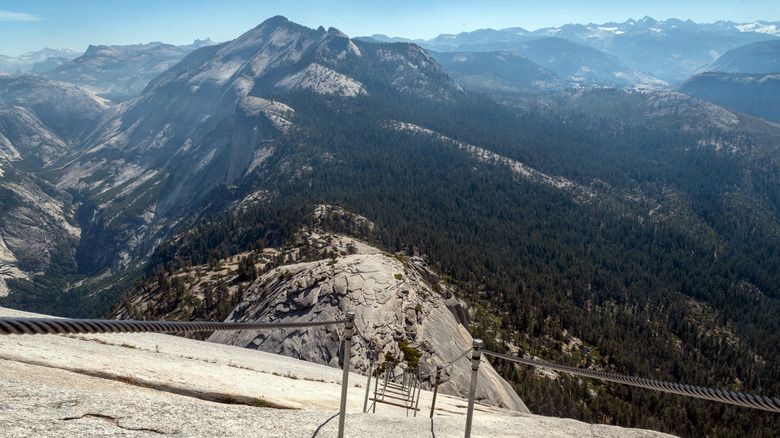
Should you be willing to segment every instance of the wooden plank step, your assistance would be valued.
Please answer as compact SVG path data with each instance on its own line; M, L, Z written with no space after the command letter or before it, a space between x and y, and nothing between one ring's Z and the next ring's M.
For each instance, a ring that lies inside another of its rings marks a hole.
M408 398L404 397L398 397L386 394L385 393L384 397L387 397L399 400L403 400L408 402L410 401Z
M385 392L393 393L401 395L405 395L410 393L406 391L398 391L388 388Z
M390 405L412 410L420 411L420 409L415 409L405 406L407 405L399 404L383 400L376 400L373 398L369 398L369 400Z

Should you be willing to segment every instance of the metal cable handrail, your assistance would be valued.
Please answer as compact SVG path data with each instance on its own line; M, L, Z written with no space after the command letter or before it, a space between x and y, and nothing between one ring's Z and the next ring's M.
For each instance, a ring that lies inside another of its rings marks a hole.
M638 387L714 401L774 412L780 412L780 399L776 398L730 391L713 389L629 376L566 366L553 364L547 362L527 359L486 350L481 350L485 354L528 365L545 368L591 378Z
M348 320L340 320L316 322L276 323L179 322L165 321L112 320L60 319L38 318L12 318L0 317L0 335L21 334L55 334L78 333L116 333L129 332L133 333L142 332L166 333L179 332L206 331L252 330L282 328L294 328L340 324L344 323Z
M55 319L45 318L16 318L0 317L0 335L12 335L86 333L116 333L129 332L133 333L144 332L164 333L198 331L229 331L271 329L280 328L296 328L340 324L345 323L344 335L342 388L340 404L338 437L342 438L344 434L348 382L351 351L351 340L353 333L355 312L346 312L346 319L330 321L286 323L233 323L150 321L124 320Z
M462 353L462 354L445 365L442 366L443 369L445 369L450 366L452 365L459 360L464 357L473 350L470 348L466 350Z
M16 318L0 317L0 335L23 334L43 334L148 332L167 333L174 332L240 330L254 330L284 328L296 328L339 324L346 323L345 340L345 352L349 351L354 317L354 313L347 313L347 319L330 321L286 323L233 323L115 320L57 319L41 318ZM730 404L780 413L780 398L770 397L680 384L553 364L547 362L523 358L481 349L482 341L475 339L473 347L447 365L451 365L470 351L475 351L472 360L472 387L476 381L476 374L481 357L480 351L485 354L523 364L611 382ZM345 388L342 388L342 417L345 410L344 403L346 399ZM345 360L344 375L344 383L347 378L349 360ZM343 419L340 419L339 436L343 436ZM467 420L467 437L471 427ZM470 401L474 395L473 387L470 394Z

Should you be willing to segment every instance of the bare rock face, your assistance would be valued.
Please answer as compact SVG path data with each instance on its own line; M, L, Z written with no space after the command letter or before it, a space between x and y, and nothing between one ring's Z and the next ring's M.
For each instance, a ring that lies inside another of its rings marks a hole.
M53 167L56 160L66 155L78 135L99 117L104 107L101 100L79 90L71 85L30 77L0 79L0 299L15 292L6 280L20 279L29 280L34 277L44 275L53 267L61 272L72 268L74 264L72 250L80 238L81 230L75 226L71 195L36 175L36 171ZM65 122L67 117L56 114L60 110L73 115L70 125Z
M328 260L283 266L269 272L254 282L227 320L237 322L291 322L341 320L348 310L356 313L356 327L351 356L351 367L357 371L367 373L372 360L389 352L396 358L403 358L398 342L407 341L420 352L419 367L427 382L424 386L430 388L437 365L444 365L439 391L446 394L467 396L471 377L470 354L472 339L466 328L465 312L447 286L442 285L421 259L390 256L363 244L359 253ZM267 331L217 332L208 340L281 354L313 362L337 366L341 364L343 324L321 327ZM483 403L529 412L521 399L484 359L479 370L477 400Z

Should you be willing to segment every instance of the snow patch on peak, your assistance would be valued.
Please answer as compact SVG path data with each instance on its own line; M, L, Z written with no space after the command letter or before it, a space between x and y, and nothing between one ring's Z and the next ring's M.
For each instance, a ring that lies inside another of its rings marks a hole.
M368 94L363 85L359 82L347 76L316 63L312 63L305 69L292 75L288 76L277 83L275 86L287 90L300 89L313 91L320 94L331 95L338 95L347 97Z
M758 22L753 23L737 25L735 27L742 32L751 32L768 34L769 35L780 36L780 28L773 24Z

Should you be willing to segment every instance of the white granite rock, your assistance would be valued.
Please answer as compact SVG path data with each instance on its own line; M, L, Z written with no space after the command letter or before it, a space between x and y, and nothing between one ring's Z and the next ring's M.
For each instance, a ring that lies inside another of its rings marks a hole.
M421 352L420 369L426 380L424 388L430 388L437 365L445 365L439 390L443 393L462 396L467 395L470 383L470 354L462 355L472 347L472 339L467 330L464 311L447 286L440 284L436 275L428 269L422 259L397 257L373 251L326 260L282 266L264 275L253 284L226 321L240 322L291 322L340 320L348 310L356 313L356 335L353 339L351 366L358 372L367 373L372 360L388 353L399 359L402 355L398 343L405 340ZM337 367L341 367L342 325L265 331L216 332L209 341L258 349ZM487 362L482 360L476 398L482 403L528 412L521 399Z

